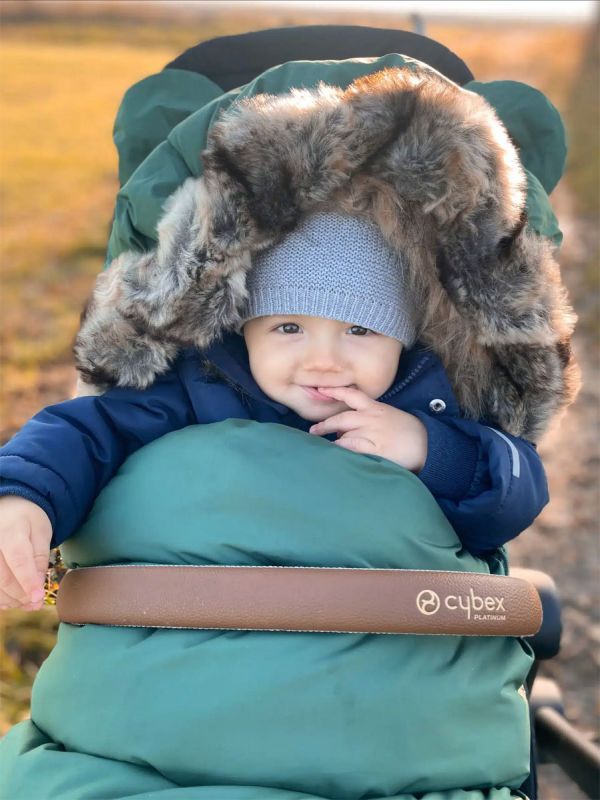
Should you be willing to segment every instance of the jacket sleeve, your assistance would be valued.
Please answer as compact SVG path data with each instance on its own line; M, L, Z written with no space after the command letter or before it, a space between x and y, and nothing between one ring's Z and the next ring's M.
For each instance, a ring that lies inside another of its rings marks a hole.
M117 388L102 395L81 397L45 408L31 419L0 451L0 495L18 495L37 503L49 516L53 529L51 547L55 547L74 533L84 520L98 494L129 455L144 445L171 431L184 427L196 421L192 407L177 370L173 369L162 376L145 391Z
M544 469L534 444L487 425L458 418L439 419L422 412L412 412L425 424L428 434L428 454L426 462L419 476L435 497L465 547L474 554L480 554L499 547L517 536L531 524L548 502L548 488Z

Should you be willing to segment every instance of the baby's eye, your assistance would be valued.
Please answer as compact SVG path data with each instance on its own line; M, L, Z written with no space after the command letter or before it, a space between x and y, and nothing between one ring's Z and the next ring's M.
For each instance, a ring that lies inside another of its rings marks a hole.
M369 329L362 327L363 326L354 325L349 329L351 334L359 336L363 336L374 333Z
M280 325L274 330L280 331L285 334L295 334L299 332L300 328L296 323L284 323Z

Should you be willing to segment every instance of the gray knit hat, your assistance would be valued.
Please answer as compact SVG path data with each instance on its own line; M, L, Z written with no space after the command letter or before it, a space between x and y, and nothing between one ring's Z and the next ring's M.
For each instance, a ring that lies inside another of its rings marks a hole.
M289 314L322 317L355 324L399 340L408 348L415 342L415 329L413 299L410 295L408 276L401 259L390 248L375 225L362 218L330 212L319 212L305 216L294 230L276 245L254 256L252 268L247 275L249 299L240 327L248 320L259 316Z

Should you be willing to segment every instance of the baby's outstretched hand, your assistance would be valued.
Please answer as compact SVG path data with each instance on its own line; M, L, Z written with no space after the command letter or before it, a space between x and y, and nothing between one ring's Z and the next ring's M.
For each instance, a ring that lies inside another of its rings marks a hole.
M310 427L310 433L320 435L337 432L340 436L334 443L340 446L360 453L384 457L415 473L422 469L426 461L428 444L426 428L420 420L413 415L372 399L361 390L347 387L326 389L319 387L320 392L345 403L350 410L341 412Z
M44 581L48 565L52 528L50 520L45 512L36 504L21 497L11 495L0 497L0 609L15 607L28 610L40 609L44 598Z

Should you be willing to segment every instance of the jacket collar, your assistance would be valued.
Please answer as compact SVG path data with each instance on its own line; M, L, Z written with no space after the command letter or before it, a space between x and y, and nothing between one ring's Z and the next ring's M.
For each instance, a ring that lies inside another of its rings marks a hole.
M226 333L219 342L213 343L210 347L203 351L203 355L235 384L254 399L270 406L282 415L289 414L290 408L271 399L262 391L251 374L248 353L243 336L235 333ZM418 344L411 349L402 352L395 378L391 386L378 400L385 402L411 383L414 378L439 360L433 352Z

